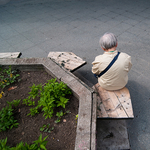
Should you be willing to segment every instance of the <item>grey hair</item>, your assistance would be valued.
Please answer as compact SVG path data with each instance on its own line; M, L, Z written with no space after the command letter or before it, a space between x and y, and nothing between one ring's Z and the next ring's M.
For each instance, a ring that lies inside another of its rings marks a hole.
M100 39L99 44L100 42L100 45L102 48L107 50L116 46L117 44L117 40L116 36L112 33L105 33Z

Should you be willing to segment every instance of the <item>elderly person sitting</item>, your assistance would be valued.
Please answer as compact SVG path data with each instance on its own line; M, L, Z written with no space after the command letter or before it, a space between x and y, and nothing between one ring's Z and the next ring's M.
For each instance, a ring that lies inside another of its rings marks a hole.
M117 90L123 88L127 84L128 80L128 73L132 66L131 59L131 58L128 54L121 52L117 59L114 63L102 76L98 77L98 82L101 87L107 90ZM92 68L92 72L96 75L99 75L110 63L117 54L119 52L116 50L117 46L117 40L116 36L112 33L106 33L101 37L99 42L101 47L104 51L104 54L96 57L94 62L92 62L93 66Z

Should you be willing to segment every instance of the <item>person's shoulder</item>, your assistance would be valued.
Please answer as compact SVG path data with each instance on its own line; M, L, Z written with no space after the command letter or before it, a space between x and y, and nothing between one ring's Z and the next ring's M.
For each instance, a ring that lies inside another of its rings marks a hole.
M95 60L99 60L99 59L103 58L103 54L101 55L99 55L95 57Z
M122 52L121 51L121 55L125 57L132 57L126 53Z

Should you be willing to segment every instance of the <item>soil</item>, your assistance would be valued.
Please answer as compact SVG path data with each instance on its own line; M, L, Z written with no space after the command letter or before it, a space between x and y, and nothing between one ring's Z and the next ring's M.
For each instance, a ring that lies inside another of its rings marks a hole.
M70 99L66 106L65 111L69 110L70 112L62 117L61 122L57 123L57 124L53 122L58 119L55 115L50 119L45 119L42 112L32 117L26 115L30 112L29 110L31 107L21 104L20 103L16 110L15 108L14 114L16 120L17 119L19 124L18 128L14 128L10 130L0 132L0 139L5 139L7 136L7 145L12 146L10 147L15 146L22 141L27 143L31 145L33 141L37 140L41 133L43 138L47 136L48 134L48 138L45 140L48 141L48 142L46 146L47 150L74 150L77 122L75 118L78 113L78 111L79 101L73 95L69 96L66 97ZM37 85L41 83L43 84L47 82L48 79L49 81L52 77L44 71L40 72L31 72L21 71L19 72L21 81L18 82L11 85L3 90L5 94L4 95L0 100L0 110L7 105L9 105L5 102L9 101L9 102L15 99L22 99L22 100L28 97L29 96L28 92L30 92L30 88L33 84ZM54 130L50 132L52 133L45 132L41 132L40 129L44 124L49 124L50 122L50 128L54 126ZM16 86L17 88L8 91L9 87L14 87ZM55 113L63 109L61 108L56 108L58 109L54 110ZM1 88L0 91L2 90Z

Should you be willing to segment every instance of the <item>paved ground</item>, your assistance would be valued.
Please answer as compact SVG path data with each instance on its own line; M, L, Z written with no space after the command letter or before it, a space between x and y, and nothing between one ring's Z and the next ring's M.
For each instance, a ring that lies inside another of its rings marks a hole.
M126 52L132 56L133 67L129 74L129 82L127 86L129 89L131 94L134 111L135 119L127 121L129 138L132 150L150 150L150 80L149 76L150 72L150 52L149 48L150 44L150 0L124 0L126 1L118 0L79 0L11 0L8 4L0 6L0 52L22 52L22 57L46 57L50 51L70 51L87 61L87 65L78 70L78 73L95 85L96 81L91 72L91 64L96 55L104 53L100 48L98 43L100 36L106 32L112 32L117 35L119 43L118 50Z

